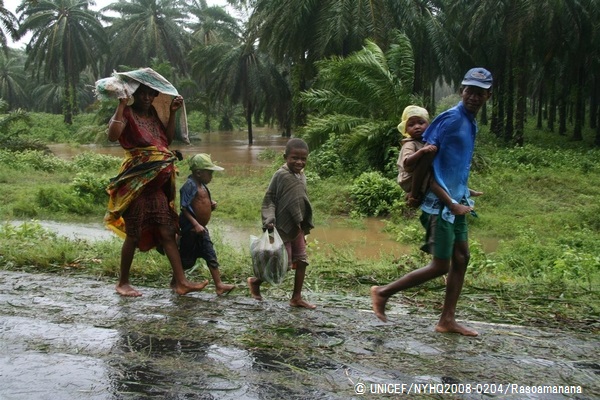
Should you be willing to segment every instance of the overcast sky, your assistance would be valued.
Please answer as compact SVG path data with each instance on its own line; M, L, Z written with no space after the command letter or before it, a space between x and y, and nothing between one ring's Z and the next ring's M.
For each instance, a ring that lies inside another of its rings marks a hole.
M4 0L4 6L16 16L16 8L21 4L22 0ZM89 7L94 10L98 10L114 2L116 2L119 0L95 0L96 6ZM30 37L29 34L16 44L10 40L10 37L7 37L8 45L14 47L24 48ZM210 6L214 5L227 6L227 1L225 0L207 0L207 4Z

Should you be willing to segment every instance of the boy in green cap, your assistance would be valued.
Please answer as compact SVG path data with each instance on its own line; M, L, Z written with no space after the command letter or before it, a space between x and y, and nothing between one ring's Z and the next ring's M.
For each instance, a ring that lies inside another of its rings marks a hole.
M202 153L193 156L189 161L191 173L180 190L180 200L181 212L179 218L181 233L179 249L182 263L184 269L191 269L195 264L197 259L201 258L205 260L215 284L217 295L227 294L234 289L235 285L224 284L221 280L217 256L206 225L209 223L212 212L218 204L212 200L207 184L211 182L214 171L221 171L225 169L214 164L208 154Z

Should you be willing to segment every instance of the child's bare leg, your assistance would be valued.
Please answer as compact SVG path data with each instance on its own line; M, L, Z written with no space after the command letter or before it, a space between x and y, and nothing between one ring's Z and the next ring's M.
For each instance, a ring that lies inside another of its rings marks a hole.
M165 226L161 226L160 230L161 238L161 244L171 264L173 272L173 278L171 282L171 287L177 294L182 295L189 294L187 293L203 290L208 284L208 279L200 283L189 282L185 276L175 238L175 234L172 227Z
M249 287L251 296L256 300L263 300L263 299L260 293L260 286L263 282L259 279L254 277L250 277L246 279Z
M116 286L116 292L120 295L126 297L138 297L143 294L131 286L129 279L130 270L135 252L136 246L136 240L128 236L127 236L123 244L121 252L120 271L120 275L119 280Z
M209 270L210 272L216 288L216 291L217 295L221 296L222 295L227 294L235 288L235 285L229 284L224 284L221 279L220 272L218 268L212 267L209 266Z
M432 279L447 273L450 265L450 260L446 260L435 257L428 265L417 270L412 271L399 279L385 286L373 286L370 291L372 303L372 308L376 316L382 321L386 322L387 318L385 314L385 306L389 297L401 291L421 284Z
M295 307L301 307L309 309L315 309L316 305L310 303L304 300L301 293L305 276L306 266L307 264L301 261L296 261L296 268L293 293L290 302L290 306Z
M418 207L424 195L422 190L424 185L425 180L428 179L428 175L433 160L435 156L435 153L425 153L417 165L413 173L412 184L411 190L408 194L408 202L409 206L414 207Z

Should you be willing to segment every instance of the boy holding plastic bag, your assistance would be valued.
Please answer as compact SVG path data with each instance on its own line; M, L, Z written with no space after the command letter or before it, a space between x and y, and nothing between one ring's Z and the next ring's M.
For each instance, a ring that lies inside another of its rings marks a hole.
M306 191L306 178L303 172L309 152L308 145L302 139L294 138L288 141L284 154L285 164L275 172L264 197L261 209L263 228L269 231L273 231L274 244L280 236L287 253L287 262L295 271L295 275L293 292L290 302L290 306L311 309L315 310L316 306L304 300L301 293L308 263L307 259L305 235L314 227L312 223L312 208ZM252 297L257 300L261 300L260 287L264 280L264 276L255 276L247 279ZM256 266L255 258L258 254L254 251L253 262Z

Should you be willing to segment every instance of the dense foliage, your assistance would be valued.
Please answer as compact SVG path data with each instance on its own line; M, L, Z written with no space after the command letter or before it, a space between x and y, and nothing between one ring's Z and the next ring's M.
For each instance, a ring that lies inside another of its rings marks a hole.
M323 60L337 60L355 56L365 45L387 55L400 45L397 35L401 34L415 55L394 60L380 60L404 85L405 93L416 95L434 115L439 97L455 90L464 72L475 65L484 66L493 72L495 83L490 113L483 116L496 137L507 142L523 143L529 140L525 132L526 119L534 115L537 126L582 140L585 128L599 129L600 0L561 0L495 2L388 0L361 1L307 0L228 0L228 8L209 6L206 1L146 0L114 1L99 11L94 2L66 0L23 1L13 13L0 0L0 45L4 51L0 56L0 96L12 111L23 106L29 110L62 113L67 123L94 102L91 88L94 82L116 70L151 67L162 73L180 89L190 107L230 128L232 106L239 105L250 134L253 121L277 124L288 135L293 128L304 127L312 111L301 99L301 94L316 85ZM394 91L379 93L383 98L396 96L397 108L402 109L410 100ZM9 49L7 38L27 40L24 50ZM356 83L379 77L371 71L348 71L362 76ZM600 144L600 135L597 131L594 143Z

